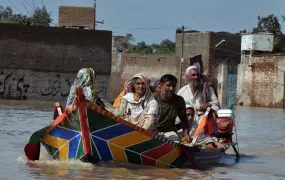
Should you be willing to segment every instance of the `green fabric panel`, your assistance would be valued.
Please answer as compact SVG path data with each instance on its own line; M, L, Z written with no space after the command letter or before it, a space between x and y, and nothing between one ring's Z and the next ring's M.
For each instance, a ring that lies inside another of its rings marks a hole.
M69 119L71 123L75 126L79 128L81 128L79 118L79 113L77 109L72 112L78 120L77 120L71 115L68 116ZM69 129L78 131L80 130L76 128L72 126L71 126L67 119L66 119L62 122L64 122L64 127ZM58 125L62 127L61 123Z
M118 122L106 116L104 116L101 114L89 108L87 108L88 120L90 131L91 132L104 128L117 124L118 124Z
M125 150L126 155L129 163L142 164L141 160L140 155L129 151Z
M46 149L48 153L52 156L53 156L53 159L58 159L59 157L59 150L58 152L59 149L49 145L43 142L42 145L43 143L43 145Z
M146 151L150 150L163 144L162 142L156 139L153 139L143 142L140 143L132 146L127 147L126 149L127 149L140 153L142 153Z
M84 148L82 140L82 136L79 143L78 151L77 149L76 159L79 159L84 156Z
M146 151L148 151L163 144L163 143L155 139L152 139L147 141L131 146L127 147L125 150L125 152L129 162L130 163L142 164L141 159L140 153L142 153ZM135 151L137 153L134 153ZM130 150L132 151L127 151ZM133 150L134 152L132 152Z
M41 137L43 137L46 132L46 130L51 126L47 126L33 133L31 137L30 138L29 143L34 144L35 144L39 142L40 142Z

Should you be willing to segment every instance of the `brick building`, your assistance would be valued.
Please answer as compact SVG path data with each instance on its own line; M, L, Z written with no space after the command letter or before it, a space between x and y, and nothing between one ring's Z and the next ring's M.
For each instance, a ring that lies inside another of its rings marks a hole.
M95 9L92 7L82 7L64 6L60 6L59 9L59 27L79 28L88 29L94 29L95 13Z
M100 30L91 31L80 29L73 29L53 27L45 27L27 26L12 24L0 24L0 99L22 99L45 100L65 100L78 71L82 68L93 68L96 74L96 89L99 96L107 96L107 88L109 79L111 72L111 59L112 37L112 32Z
M241 62L238 67L237 100L237 104L245 106L262 107L285 108L285 54L274 53L270 52L273 50L273 34L265 33L259 33L257 34L244 34L242 37L242 49Z

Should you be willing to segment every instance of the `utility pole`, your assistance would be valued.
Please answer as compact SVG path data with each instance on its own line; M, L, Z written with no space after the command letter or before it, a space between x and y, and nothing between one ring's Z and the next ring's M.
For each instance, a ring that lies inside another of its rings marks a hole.
M96 0L93 1L95 1L94 4L94 28L93 28L95 31L96 23L104 24L104 20L103 19L100 23L100 21L96 21Z
M179 90L181 88L182 74L182 64L184 61L184 30L185 28L183 24L182 29L182 39L181 43L182 41L181 48L181 53L180 68L179 83Z

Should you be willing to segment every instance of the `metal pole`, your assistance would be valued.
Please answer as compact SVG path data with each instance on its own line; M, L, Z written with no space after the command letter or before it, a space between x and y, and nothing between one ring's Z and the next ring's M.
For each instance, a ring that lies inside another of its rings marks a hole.
M284 85L283 89L284 93L283 94L283 107L285 110L285 72L283 72L284 76L284 82L283 87Z
M94 25L93 29L95 30L96 22L96 0L93 1L95 1L94 4Z
M96 21L96 0L93 1L95 1L94 4L94 29L95 31L96 23L104 24L104 20L103 19L100 23L100 21Z
M180 65L180 69L179 84L179 90L181 88L182 74L182 64L184 60L184 26L182 26L182 41L181 48L182 46L181 51L181 56Z

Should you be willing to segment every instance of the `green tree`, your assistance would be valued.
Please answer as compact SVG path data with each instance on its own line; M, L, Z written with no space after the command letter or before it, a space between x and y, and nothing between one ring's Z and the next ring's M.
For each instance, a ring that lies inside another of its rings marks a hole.
M31 23L31 19L25 15L16 14L15 13L12 17L11 21L9 23L15 24L30 25Z
M145 45L147 44L143 41L136 44L137 45L132 45L130 48L130 52L134 53L143 54L152 54L153 52L153 50L151 46Z
M10 23L12 21L13 17L12 9L9 7L4 8L3 6L0 6L0 22L5 23Z
M175 43L168 39L166 39L162 41L159 45L155 44L152 45L154 50L155 54L174 54L175 52Z
M45 6L41 7L43 8L37 8L35 9L33 14L30 18L31 20L31 24L37 26L49 26L52 21L52 20L49 13L47 11Z
M277 17L272 14L266 17L262 17L258 16L258 22L257 27L253 29L253 32L269 32L274 34L274 36L278 36L282 35L281 28L280 24Z
M4 8L3 6L0 6L0 22L3 23L21 24L26 25L45 26L49 26L49 25L52 21L52 20L49 13L47 11L45 6L44 6L41 8L36 8L31 16L29 17L25 15L19 14L14 14L12 8L8 7Z
M136 43L138 44L134 44L132 43L136 40L135 39L131 33L127 34L125 35L127 36L117 37L116 41L116 45L118 48L120 52L126 52L127 49L129 51L127 52L142 54L174 54L175 52L175 43L168 39L163 40L160 44L152 43L154 44L148 45L143 41Z
M280 38L279 38L282 34L281 27L277 17L272 14L268 15L270 16L262 17L258 16L258 22L257 27L253 29L254 34L255 33L260 32L266 32L273 33L274 36L273 49L274 52L279 52L283 51L283 47L282 49L280 42ZM283 18L284 20L284 17Z

